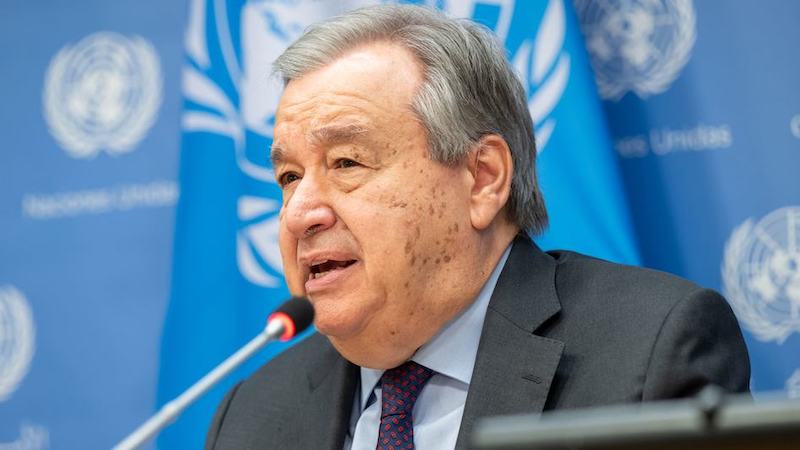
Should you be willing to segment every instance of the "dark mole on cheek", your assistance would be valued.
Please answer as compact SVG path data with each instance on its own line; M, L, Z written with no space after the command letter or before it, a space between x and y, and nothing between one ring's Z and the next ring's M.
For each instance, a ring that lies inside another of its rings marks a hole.
M435 215L435 211L432 204L429 204L429 213L431 216Z
M440 258L436 258L434 262L434 263L438 265L440 262L441 261Z
M390 335L394 336L395 334L396 336L396 331L394 330L390 330Z
M422 264L425 265L426 265L429 259L428 257L425 257L423 260Z
M416 255L412 255L411 262L411 266L414 266L416 261ZM406 288L407 286L408 282L407 284L406 282Z
M415 231L415 239L419 239L421 235L421 232L420 227L421 226L417 225Z
M444 257L444 261L445 263L449 263L451 259L452 258L448 255L445 255Z
M405 244L405 253L407 254L411 253L412 248L412 244L410 241Z

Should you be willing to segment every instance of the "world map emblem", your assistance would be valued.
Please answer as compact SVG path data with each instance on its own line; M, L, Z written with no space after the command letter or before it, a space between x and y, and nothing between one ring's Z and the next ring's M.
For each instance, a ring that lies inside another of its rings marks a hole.
M773 211L757 222L750 218L734 229L725 247L722 274L725 294L741 323L759 340L782 343L794 332L800 333L800 207L790 206Z
M690 58L696 38L696 17L691 0L610 0L601 2L590 0L575 0L575 5L590 56L599 92L604 99L618 100L628 92L633 92L641 98L664 92L679 74Z
M27 373L34 354L35 346L35 330L32 313L27 301L21 292L13 286L5 285L0 287L0 402L8 399Z
M63 149L71 156L77 158L92 158L103 150L113 156L133 151L156 120L158 109L162 101L162 75L158 56L152 44L140 36L126 37L114 32L98 32L83 39L76 44L64 46L53 58L47 70L43 92L43 113L50 132Z

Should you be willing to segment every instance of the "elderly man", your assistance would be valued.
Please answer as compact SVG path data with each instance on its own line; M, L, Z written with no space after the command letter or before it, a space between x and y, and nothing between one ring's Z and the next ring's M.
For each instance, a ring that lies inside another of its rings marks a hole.
M528 236L547 225L545 207L535 179L533 130L524 92L491 34L476 24L448 19L430 10L408 6L384 6L360 10L312 27L277 60L276 69L286 82L276 119L271 161L283 193L280 244L288 287L293 294L309 296L315 308L318 333L284 353L231 391L220 406L209 432L207 449L270 448L404 448L441 449L466 447L476 417L686 396L713 382L733 391L746 391L750 372L744 343L732 312L720 295L663 273L617 265L569 252L541 252Z

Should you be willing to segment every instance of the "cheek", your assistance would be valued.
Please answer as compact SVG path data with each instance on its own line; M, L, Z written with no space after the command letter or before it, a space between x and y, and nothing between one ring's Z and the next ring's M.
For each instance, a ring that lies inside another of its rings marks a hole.
M464 231L466 224L460 218L469 217L463 206L464 201L450 183L456 182L455 175L449 171L432 169L418 164L407 164L401 171L382 184L377 184L368 192L359 192L359 201L347 205L359 204L357 208L349 208L347 212L341 211L342 218L347 217L350 230L357 239L367 255L370 278L387 289L387 294L405 297L419 295L419 289L425 290L433 272L448 271L457 249L459 231Z
M407 194L399 185L384 185L372 192L360 201L350 203L359 207L350 209L348 214L341 210L341 217L347 221L348 229L357 241L365 256L367 273L370 280L371 288L378 295L394 296L407 288L410 275L412 253L422 230L421 218L413 208Z
M434 273L448 272L459 252L459 246L464 244L460 238L467 229L469 214L464 199L458 196L457 192L442 183L420 186L413 201L408 204L414 214L407 225L410 232L406 237L407 241L405 247L410 267L415 273L430 279Z

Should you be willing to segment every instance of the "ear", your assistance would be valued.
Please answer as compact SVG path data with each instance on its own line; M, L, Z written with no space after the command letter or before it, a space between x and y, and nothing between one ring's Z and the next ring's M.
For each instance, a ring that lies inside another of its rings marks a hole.
M501 136L493 134L482 137L471 152L468 158L468 169L472 175L473 183L470 195L470 216L473 227L478 230L483 230L489 227L497 216L503 211L510 195L513 164L510 150L507 143Z

